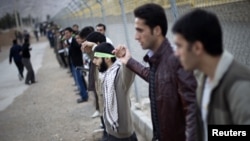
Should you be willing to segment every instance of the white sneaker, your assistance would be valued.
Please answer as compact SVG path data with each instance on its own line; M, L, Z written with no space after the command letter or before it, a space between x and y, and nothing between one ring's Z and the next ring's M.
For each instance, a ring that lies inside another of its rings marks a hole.
M95 118L100 116L100 115L99 111L97 111L90 117Z
M94 133L103 132L105 130L103 129L97 129L92 132Z
M104 128L104 127L102 123L100 123L100 128Z

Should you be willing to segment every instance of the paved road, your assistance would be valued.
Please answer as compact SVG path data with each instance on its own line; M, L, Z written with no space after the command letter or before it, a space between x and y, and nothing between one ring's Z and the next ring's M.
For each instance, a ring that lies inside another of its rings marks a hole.
M0 111L4 110L6 108L12 103L15 98L23 93L28 87L27 85L24 85L24 81L20 82L18 78L18 72L14 62L13 62L10 66L9 61L7 57L4 61L0 62L0 78L1 76L0 83ZM48 45L48 43L47 42L44 42L40 43L36 43L31 45L32 49L31 54L31 61L35 72L36 74L40 67L41 69L42 61L45 49ZM24 72L24 77L26 74L26 69Z

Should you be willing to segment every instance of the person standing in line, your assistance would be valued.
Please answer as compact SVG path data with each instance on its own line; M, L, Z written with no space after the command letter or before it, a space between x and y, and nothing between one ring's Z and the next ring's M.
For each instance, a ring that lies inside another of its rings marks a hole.
M79 34L79 26L76 24L75 23L72 27L73 31L74 36L75 35Z
M81 98L77 99L77 103L79 103L86 102L88 99L88 95L86 87L85 87L83 78L81 74L81 70L77 69L79 67L83 67L83 62L82 58L81 45L79 45L74 37L72 36L73 32L72 28L70 27L66 27L64 31L66 40L69 45L69 54L70 60L72 63L73 76L75 77L76 83L77 84L80 91L80 94Z
M29 85L37 82L35 80L35 75L33 69L30 59L31 56L30 53L31 48L30 47L29 38L25 38L24 41L24 43L22 47L22 62L24 66L27 70L27 74L25 80L25 84Z
M94 95L95 88L94 85L94 79L92 78L93 74L94 76L93 71L90 70L92 69L91 66L92 66L91 63L92 62L87 62L87 60L85 59L92 58L91 56L87 55L87 53L83 52L82 53L82 59L84 62L84 67L87 66L89 67L88 82L88 94L91 95L93 94ZM87 26L82 29L81 30L79 34L79 36L82 44L85 40L86 41L87 36L93 32L94 32L94 28L91 26ZM88 56L87 58L85 57ZM86 63L88 64L85 64Z
M185 70L196 70L200 71L200 75L198 76L199 84L197 91L198 112L197 113L198 124L197 133L199 134L197 141L208 141L208 125L250 125L250 97L249 93L250 89L250 69L242 65L233 58L232 54L223 48L223 35L221 26L216 15L210 12L200 9L196 9L180 18L174 25L172 30L174 34L174 41L177 47L175 54L180 60Z
M50 45L50 48L54 48L55 44L54 43L54 35L53 30L54 29L50 28L47 33L47 37L49 41Z
M82 44L85 40L86 42L86 38L90 33L94 32L94 28L91 26L87 26L82 29L81 30L79 33L79 37L80 37ZM88 54L84 52L82 52L84 63L84 68L86 69L90 69L91 64L90 66L90 64L91 62L89 58L92 56L88 56ZM90 88L91 90L90 86L88 86L88 90L89 92L91 91ZM90 82L91 80L89 79L88 81Z
M21 54L22 48L20 45L19 46L16 39L13 40L13 45L10 50L9 58L9 62L11 65L12 61L12 57L14 61L16 66L18 69L19 75L18 75L20 82L23 78L23 73L24 67L22 63L22 58Z
M130 88L134 80L135 74L131 71L124 65L121 64L112 53L114 47L109 43L104 43L97 45L94 49L94 57L93 62L99 70L99 72L103 73L102 87L102 91L104 96L104 111L103 115L107 133L108 132L107 141L137 141L137 138L134 129L132 121L131 113Z
M85 74L86 74L84 69L84 65L82 66L80 67L79 65L77 69L81 70L82 72L81 71L82 76L81 74L83 81L84 87L87 88L87 83L85 79ZM82 41L79 35L80 34L77 34L74 36L76 40L80 47L81 48ZM82 59L83 65L85 61L84 62L84 58L82 58Z
M165 37L167 32L167 20L165 10L159 5L151 3L150 4L146 4L139 7L134 10L135 20L135 31L136 29L135 39L139 41L143 49L149 49L148 53L144 56L144 61L149 63L149 67L144 66L131 57L129 50L123 45L118 46L114 52L121 62L127 66L131 70L137 74L149 83L149 94L151 110L151 114L153 129L153 141L193 141L196 137L196 107L197 109L195 92L197 85L196 80L192 72L185 71L181 65L177 57L174 56L173 50L167 38Z
M69 67L68 66L65 55L66 54L65 51L66 53L64 46L64 40L65 42L64 36L64 32L61 28L59 31L60 36L59 34L58 41L59 39L58 44L58 49L59 51L58 52L60 57L62 61L63 67L65 68Z
M96 111L91 117L93 118L101 116L100 117L103 131L103 135L102 140L105 141L107 138L107 134L103 117L103 94L101 88L101 79L103 74L99 72L94 63L93 64L93 59L95 58L91 58L91 66L89 72L89 77L93 79L93 81L88 82L94 84L90 84L88 85L92 85L94 94L95 96ZM95 47L101 43L106 42L106 37L102 34L98 32L91 32L87 37L85 42L83 43L82 44L82 51L89 54L89 56L94 56L94 51ZM95 130L93 131L96 132L100 131L100 129L99 129Z
M104 24L100 23L96 25L96 31L101 33L102 34L106 37L106 42L112 44L113 44L110 38L109 38L105 35L106 33L106 26Z

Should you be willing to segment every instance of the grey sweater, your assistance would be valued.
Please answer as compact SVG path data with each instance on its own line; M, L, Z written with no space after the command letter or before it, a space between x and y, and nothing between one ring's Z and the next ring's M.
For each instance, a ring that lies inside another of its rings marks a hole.
M111 126L107 121L107 120L104 113L104 119L106 127L107 133L114 136L118 138L126 138L131 136L134 132L134 128L132 123L131 112L130 107L131 109L130 94L130 88L134 80L135 74L126 67L127 66L121 65L120 69L118 71L117 75L115 79L115 88L117 96L118 116L118 122L119 126L118 128L118 132L114 132L111 127Z

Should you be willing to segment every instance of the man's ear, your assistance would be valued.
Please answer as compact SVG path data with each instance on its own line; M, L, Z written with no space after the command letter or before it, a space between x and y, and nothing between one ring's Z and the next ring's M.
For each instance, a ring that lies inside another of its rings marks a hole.
M153 34L158 36L163 34L162 33L160 26L159 25L155 27L154 26L153 33Z
M203 54L205 50L204 51L204 47L202 43L203 42L197 41L196 40L193 44L193 45L192 49L195 54L199 56L199 55Z

